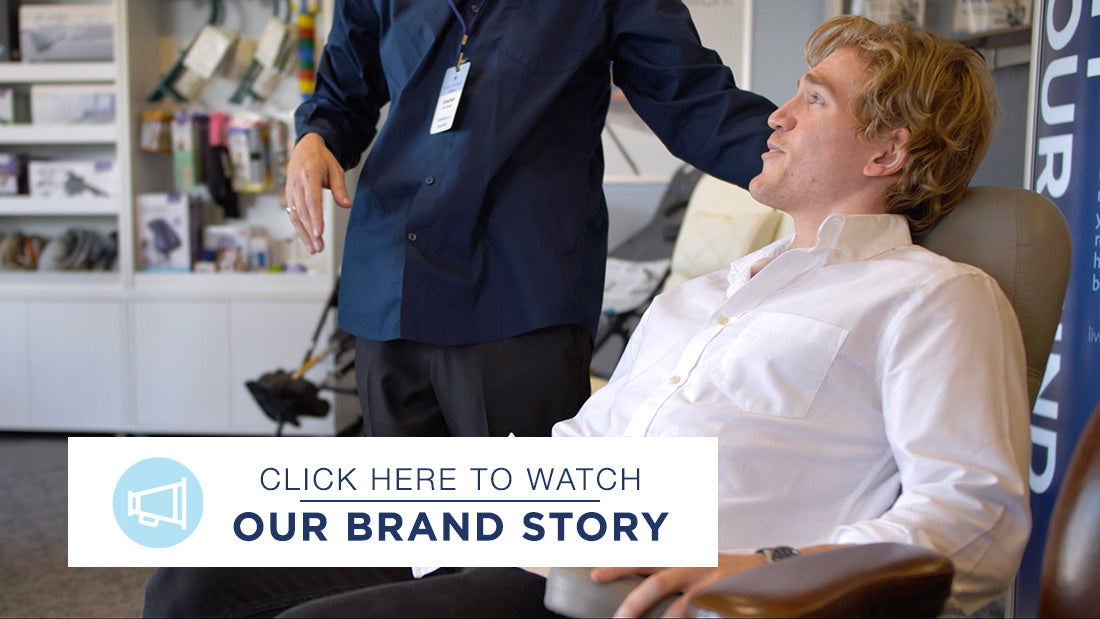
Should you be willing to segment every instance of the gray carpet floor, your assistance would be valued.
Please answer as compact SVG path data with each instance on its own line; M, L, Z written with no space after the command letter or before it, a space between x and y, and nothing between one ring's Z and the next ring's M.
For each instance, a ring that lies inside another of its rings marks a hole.
M67 568L67 457L65 436L0 432L0 617L140 617L145 582L153 571L149 568Z

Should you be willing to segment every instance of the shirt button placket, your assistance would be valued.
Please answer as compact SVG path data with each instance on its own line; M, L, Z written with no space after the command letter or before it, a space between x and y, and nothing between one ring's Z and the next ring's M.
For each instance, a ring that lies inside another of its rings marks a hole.
M416 242L419 236L414 232L408 232L406 237L409 242ZM436 179L432 176L427 176L424 180L425 185L430 186L434 184Z

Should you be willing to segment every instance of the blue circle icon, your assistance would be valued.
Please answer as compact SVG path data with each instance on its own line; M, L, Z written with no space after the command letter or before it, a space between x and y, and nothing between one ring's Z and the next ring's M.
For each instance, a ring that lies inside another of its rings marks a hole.
M116 486L113 498L113 509L116 520L124 533L131 539L141 545L152 548L164 548L178 544L188 537L198 525L203 512L203 493L197 479L189 469L177 461L166 458L149 458L134 464L120 478Z

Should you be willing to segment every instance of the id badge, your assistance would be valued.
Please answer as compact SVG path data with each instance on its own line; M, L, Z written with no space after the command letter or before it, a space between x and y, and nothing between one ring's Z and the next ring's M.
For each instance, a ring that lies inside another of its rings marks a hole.
M470 63L466 62L456 67L447 69L431 125L430 135L448 131L452 126L457 113L459 103L470 68Z

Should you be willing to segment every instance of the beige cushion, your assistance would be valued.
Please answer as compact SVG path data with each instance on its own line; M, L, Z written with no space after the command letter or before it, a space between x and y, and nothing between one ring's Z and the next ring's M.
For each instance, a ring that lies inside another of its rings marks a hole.
M793 230L790 217L779 211L756 202L746 190L704 174L691 195L672 256L671 273L665 284L666 289L689 279L728 267L731 262L768 244Z

